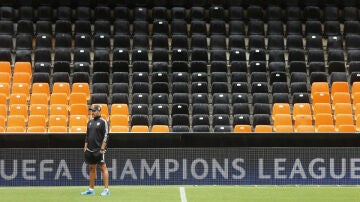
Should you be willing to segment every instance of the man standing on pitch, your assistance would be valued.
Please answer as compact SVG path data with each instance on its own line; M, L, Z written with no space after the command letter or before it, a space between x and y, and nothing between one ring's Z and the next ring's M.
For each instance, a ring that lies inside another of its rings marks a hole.
M85 191L80 194L83 195L94 195L95 193L94 188L96 176L96 168L98 164L100 168L102 173L104 185L105 188L101 194L101 196L109 196L110 192L108 188L108 177L109 179L108 170L105 161L105 154L109 137L108 130L108 125L107 121L101 118L101 108L99 105L95 105L91 108L93 119L88 121L84 149L85 157L85 161L89 166L89 179L90 177L89 188Z

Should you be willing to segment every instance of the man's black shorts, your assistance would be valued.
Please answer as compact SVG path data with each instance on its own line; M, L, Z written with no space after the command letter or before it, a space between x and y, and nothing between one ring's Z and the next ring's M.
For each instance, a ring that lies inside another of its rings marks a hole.
M105 163L105 158L104 154L102 154L101 155L100 150L92 151L86 150L85 153L85 162L88 164L101 164Z

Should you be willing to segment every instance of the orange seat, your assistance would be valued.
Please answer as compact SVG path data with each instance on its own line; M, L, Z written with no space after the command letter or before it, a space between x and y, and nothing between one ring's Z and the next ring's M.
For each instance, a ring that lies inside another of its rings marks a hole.
M57 93L65 93L67 97L68 98L70 94L70 87L69 83L63 82L56 82L53 84L52 93L52 94Z
M57 104L69 105L68 104L68 95L67 97L66 93L52 93L50 97L50 105Z
M3 117L5 118L3 119L7 119L7 110L8 106L3 104L0 104L0 116Z
M333 125L319 125L315 128L315 132L335 132L335 126Z
M277 114L276 116L275 114L273 121L274 119L274 126L283 125L292 125L292 116L289 114Z
M72 88L72 93L85 93L86 95L87 100L90 100L90 91L89 84L87 83L73 83Z
M46 128L46 119L44 115L30 115L29 118L28 124L28 128L31 127L41 127Z
M360 93L360 82L354 82L351 87L351 94L353 95L357 93Z
M330 103L330 94L327 92L314 92L316 93L312 93L312 101L313 105L315 103Z
M314 119L316 119L316 116L315 115L324 113L327 114L332 114L332 108L330 103L315 103L314 105L313 103Z
M85 127L87 126L87 122L88 120L87 116L79 115L71 115L70 118L69 123L69 127L77 126L81 126Z
M15 72L13 75L13 83L25 83L29 85L31 84L31 75L29 73L23 72Z
M275 103L273 104L272 113L272 117L273 117L278 114L290 114L290 105L287 103Z
M332 114L328 114L322 113L321 114L317 114L313 117L315 117L315 125L316 129L319 125L334 125L333 117Z
M336 92L333 97L332 99L333 105L333 106L338 103L351 103L351 97L349 93L337 92Z
M355 116L356 120L356 125L355 123L356 127L356 131L358 131L359 133L360 129L360 114L359 114Z
M5 128L4 127L0 127L0 133L5 133Z
M149 132L149 127L145 125L134 125L133 127L132 125L131 132L141 133L145 133Z
M88 117L88 111L89 113L88 106L87 104L72 104L70 107L70 115L82 115Z
M315 129L313 125L297 125L299 126L295 126L295 132L315 132Z
M108 121L109 119L109 112L108 105L106 104L99 104L96 103L92 104L92 106L97 105L101 106L101 114L102 118L103 118Z
M31 76L32 76L32 72L31 63L29 62L15 62L14 67L14 74L18 72L22 72L27 73Z
M31 93L30 104L30 105L39 104L48 105L48 96L44 93L33 93L32 95Z
M10 105L15 104L27 104L27 98L26 94L11 94L10 97Z
M25 129L25 126L26 122L24 121L24 117L21 115L9 115L7 119L7 127L21 127Z
M291 132L289 133L293 132L293 126L291 125L277 125L279 126L274 126L274 131L277 132L281 132L279 133L284 132L288 132L286 133Z
M111 109L111 115L119 115L117 114L121 115L121 114L125 115L129 115L129 111L128 106L127 104L112 104Z
M165 125L153 125L151 131L151 132L166 133L170 131L169 128L169 126Z
M270 125L256 125L254 131L255 132L263 132L261 133L273 132L273 127Z
M7 105L7 98L5 94L1 93L0 94L0 105Z
M0 83L0 93L5 95L8 100L10 96L10 84L8 83Z
M337 132L350 132L352 133L356 132L356 128L355 125L340 125L336 128Z
M87 106L87 101L86 94L84 93L71 93L69 97L69 105L76 104L86 104Z
M356 92L358 93L355 93L351 95L353 100L353 102L354 108L356 104L360 103L360 92Z
M6 61L0 61L0 72L5 72L10 74L11 75L12 73L11 66L10 62Z
M68 131L68 127L64 126L49 126L48 128L48 132L51 133L67 133Z
M329 93L329 86L327 82L313 82L311 86L311 96L312 98L314 94L317 93L322 92L322 93L326 92L324 93Z
M335 130L338 131L339 131L339 126L342 125L354 125L354 121L353 116L352 114L339 114L335 116Z
M127 126L110 126L110 132L115 133L129 132L129 127Z
M87 127L85 126L73 126L69 128L69 132L74 133L86 133L87 131Z
M311 108L309 103L295 103L293 107L293 119L295 120L298 115L307 115L311 116L312 115L311 110Z
M333 82L331 88L331 95L333 96L335 93L340 92L346 93L350 93L349 86L348 82L341 82L337 81L339 82Z
M29 100L30 88L29 84L23 83L13 83L11 90L12 92L10 93L15 94L25 94L27 98L27 100L28 98Z
M7 72L0 72L0 83L5 83L10 84L11 78L11 74L10 74Z
M48 121L48 105L38 104L33 104L35 105L30 105L30 116L33 115L40 115L44 116L46 121Z
M357 119L357 115L359 115L360 113L360 103L357 104L353 107L355 108L354 113L355 118Z
M129 124L129 116L127 115L111 115L110 120L110 125L113 126L128 126Z
M6 132L11 133L24 133L26 132L26 128L21 126L9 126L6 128Z
M40 126L32 126L27 128L27 133L46 133L46 127Z
M53 115L61 115L67 118L65 119L68 119L68 107L67 105L55 104L54 105L50 105L50 116Z
M28 105L18 104L12 104L14 105L10 105L9 115L16 115L23 116L23 118L25 121L25 123L28 119Z
M235 125L234 130L234 132L239 133L247 133L245 132L250 133L252 132L252 129L250 125Z
M32 94L37 93L42 93L47 95L47 99L49 100L50 96L50 91L49 84L47 83L33 83L32 86Z
M67 117L66 117L63 115L50 115L49 120L49 127L54 126L62 126L67 127Z
M339 114L352 114L352 104L348 103L338 103L336 105L335 103L334 109L334 113L336 119L336 115Z
M5 129L5 116L0 116L0 128Z
M313 117L310 115L297 115L294 121L295 128L296 127L300 125L313 125L312 120L313 122Z

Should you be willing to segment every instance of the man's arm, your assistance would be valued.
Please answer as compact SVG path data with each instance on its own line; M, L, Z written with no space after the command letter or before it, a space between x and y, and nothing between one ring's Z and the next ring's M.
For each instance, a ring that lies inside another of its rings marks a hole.
M85 141L84 148L84 153L86 151L88 147L88 143L86 142Z
M104 136L101 147L100 152L103 153L104 153L106 148L109 136L108 129L108 124L106 120L104 120Z

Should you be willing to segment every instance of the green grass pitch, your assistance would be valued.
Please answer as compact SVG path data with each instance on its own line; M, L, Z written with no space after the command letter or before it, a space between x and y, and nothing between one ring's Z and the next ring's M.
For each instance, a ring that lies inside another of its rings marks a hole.
M94 201L139 202L207 202L256 202L260 201L273 202L350 202L360 201L360 187L356 186L184 186L186 198L181 199L180 192L180 186L110 186L111 196L105 197L100 196L102 189L100 186L95 188L96 196L81 196L80 192L84 191L87 187L82 187L0 187L1 201L7 202L30 201L42 202L55 201L68 202L83 201L90 202Z

